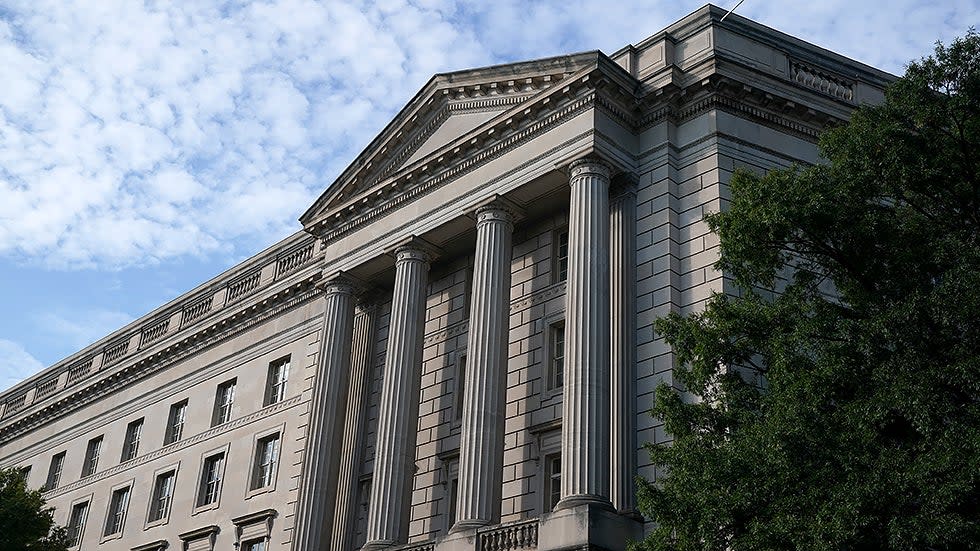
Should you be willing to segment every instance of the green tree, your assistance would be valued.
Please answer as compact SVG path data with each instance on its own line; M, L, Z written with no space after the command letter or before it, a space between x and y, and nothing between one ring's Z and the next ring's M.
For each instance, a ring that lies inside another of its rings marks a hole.
M44 499L39 490L28 490L24 475L16 468L0 469L0 551L64 551L68 546L69 539L66 529L55 525L52 508L46 508Z
M650 448L652 459L664 477L639 484L641 508L658 526L637 548L652 550L933 550L980 549L980 37L973 30L948 46L938 44L932 56L910 64L904 76L888 88L884 105L858 108L849 123L824 134L819 147L827 164L774 171L762 176L738 171L730 181L731 201L727 211L707 216L709 227L721 237L719 268L734 280L738 293L713 296L702 313L685 318L672 314L654 326L677 354L676 378L686 386L687 395L661 385L652 412L664 420L674 443Z

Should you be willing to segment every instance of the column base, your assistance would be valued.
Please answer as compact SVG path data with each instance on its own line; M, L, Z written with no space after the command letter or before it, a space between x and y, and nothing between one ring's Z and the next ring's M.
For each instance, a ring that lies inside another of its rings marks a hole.
M375 541L366 542L361 548L360 547L361 551L378 551L392 548L398 544L398 542L391 540L377 540Z
M609 499L603 496L590 494L575 495L565 496L556 504L555 511L559 511L568 509L572 509L587 505L601 510L605 510L615 512L615 509Z
M449 530L448 534L456 534L474 531L479 528L493 524L492 522L476 519L464 519L456 522Z

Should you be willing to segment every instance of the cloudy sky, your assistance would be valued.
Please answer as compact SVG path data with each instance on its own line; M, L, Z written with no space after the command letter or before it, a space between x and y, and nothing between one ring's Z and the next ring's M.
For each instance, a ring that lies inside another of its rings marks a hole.
M294 0L261 1L0 0L0 335L0 388L7 388L299 229L297 217L433 73L595 49L608 53L647 37L702 5L695 1L498 1L384 0L373 2ZM947 42L980 20L980 0L912 1L844 0L745 0L736 13L898 75L907 61L928 54L937 39ZM736 1L721 0L718 5L729 9Z

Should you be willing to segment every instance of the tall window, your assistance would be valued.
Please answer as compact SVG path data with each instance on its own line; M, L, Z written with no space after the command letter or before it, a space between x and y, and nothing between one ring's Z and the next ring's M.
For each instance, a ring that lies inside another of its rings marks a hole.
M455 523L457 515L457 507L459 476L459 460L452 460L447 465L446 476L448 477L447 486L447 492L446 496L448 501L447 508L447 529L451 528Z
M66 452L61 452L52 457L45 486L45 491L57 488L59 486L65 458Z
M554 272L554 282L559 282L567 280L568 266L568 229L560 231L556 234L553 252L554 256L554 262L553 266Z
M551 511L558 503L561 497L561 454L552 454L545 457L545 489L544 493L545 501L545 511Z
M236 378L218 385L216 393L214 411L212 421L212 426L219 425L230 421L232 414L232 409L235 396Z
M272 362L269 367L265 405L269 405L277 403L283 400L286 395L290 357L286 357Z
M165 434L164 445L168 445L181 439L185 421L188 401L184 400L174 404L170 408L169 416Z
M133 421L128 424L121 458L121 463L137 457L144 419L140 419Z
M151 501L148 521L152 522L160 520L168 516L173 496L176 472L170 471L157 476L154 486Z
M201 475L197 504L198 507L211 504L218 501L220 494L222 478L223 465L225 457L224 452L220 452L205 459Z
M100 455L103 440L103 436L101 436L91 439L88 443L84 460L81 477L85 477L90 476L96 472Z
M266 544L265 539L259 539L246 542L242 545L242 551L266 551Z
M79 545L84 531L84 527L86 523L88 514L89 506L89 502L83 502L74 505L72 508L67 528L68 532L68 546L75 546Z
M462 419L463 411L463 400L465 388L466 366L466 361L467 357L465 353L461 353L458 358L456 381L457 380L455 398L455 419L458 421Z
M548 374L548 389L557 389L563 387L564 363L565 326L563 321L551 325L548 329L548 337L549 341L548 352L549 357Z
M251 490L272 486L275 476L276 467L278 460L280 435L277 433L258 440L255 459Z
M108 536L122 533L125 517L128 506L130 488L126 487L115 490L112 494L103 535Z

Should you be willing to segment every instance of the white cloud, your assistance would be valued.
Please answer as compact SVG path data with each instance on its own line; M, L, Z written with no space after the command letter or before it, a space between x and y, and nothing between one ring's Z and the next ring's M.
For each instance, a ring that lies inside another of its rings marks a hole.
M48 337L64 346L76 349L80 349L90 344L96 340L122 327L134 319L131 315L124 312L102 309L67 311L53 311L36 315L33 321Z
M515 0L492 2L434 0L365 2L358 1L266 0L242 4L213 0L174 3L119 0L11 0L0 9L0 67L5 67L0 111L0 256L57 268L140 266L183 256L250 252L296 229L297 217L432 73L598 48L610 53L629 42L637 42L701 5L701 1L615 3L575 0L529 4ZM976 0L938 3L897 1L884 10L878 1L744 2L738 13L840 52L898 73L903 62L929 52L936 38L950 39L980 17Z
M20 344L6 339L0 339L0 390L7 389L43 369L43 364L26 351Z

